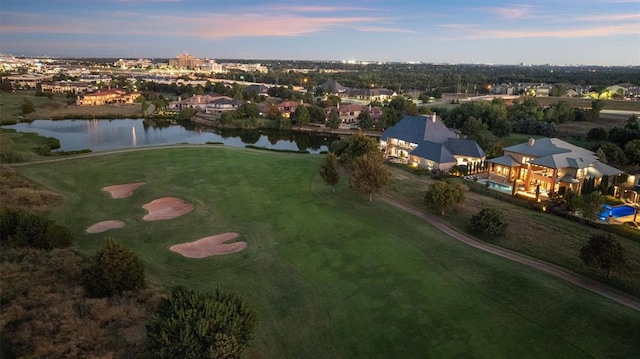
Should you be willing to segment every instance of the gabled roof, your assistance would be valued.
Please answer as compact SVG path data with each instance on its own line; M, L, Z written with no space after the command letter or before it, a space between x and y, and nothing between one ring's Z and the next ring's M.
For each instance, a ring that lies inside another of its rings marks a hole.
M515 167L520 165L521 164L512 157L508 155L504 155L506 156L495 157L497 158L488 159L487 162L493 163L508 167Z
M320 86L326 91L334 94L337 93L341 93L347 91L348 89L336 81L334 80L328 80Z
M410 153L412 155L431 160L438 163L447 163L456 162L456 160L446 147L441 144L425 141L426 142L421 142L419 146Z
M453 155L466 156L472 157L479 158L485 157L485 153L479 145L473 140L454 138L448 138L447 142L447 146L449 150Z
M504 151L514 152L533 157L542 157L555 154L573 152L584 157L593 156L593 152L566 142L556 138L541 138L533 140L531 139L527 142L504 148Z
M624 172L615 168L598 161L594 162L587 170L588 176L597 178L601 178L605 175L612 176L624 173Z
M433 121L432 117L418 116L405 116L395 125L384 131L380 138L382 140L386 140L391 137L414 143L419 144L424 141L428 141L441 144L445 143L450 138L457 138L456 133L449 129L440 121Z
M267 86L261 85L250 85L246 87L245 88L244 90L246 93L255 92L258 94L267 94L269 88Z

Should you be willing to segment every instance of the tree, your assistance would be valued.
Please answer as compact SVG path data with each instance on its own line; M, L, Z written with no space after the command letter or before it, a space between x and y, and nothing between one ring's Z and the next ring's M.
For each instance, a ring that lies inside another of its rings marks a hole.
M303 128L304 126L310 122L310 115L306 105L301 105L296 108L296 109L293 115L293 118L298 125Z
M636 139L631 141L626 144L624 150L627 157L632 163L636 164L640 164L640 140Z
M602 100L593 100L591 104L592 104L592 107L590 113L590 118L593 122L594 121L598 120L600 115L601 110L604 108L605 104L606 103Z
M605 153L606 158L609 163L623 165L627 163L627 158L625 154L624 150L615 144L610 142L604 142L598 149Z
M587 133L586 138L587 141L606 141L608 138L609 133L608 132L605 128L599 127L595 127L590 129Z
M362 132L357 132L347 139L345 140L346 146L339 152L335 152L343 163L350 165L358 158L370 153L379 152L377 141Z
M27 98L25 97L21 106L21 110L23 115L25 115L29 113L35 112L35 108L33 102Z
M336 109L332 109L328 119L328 126L333 129L338 129L341 122L341 121L337 112Z
M594 219L601 207L604 202L604 198L599 191L592 190L592 192L581 195L578 200L578 207L582 212L583 218L588 219Z
M332 191L335 192L335 186L339 182L340 176L338 169L337 156L333 153L329 153L326 158L325 162L320 168L320 174L324 181L327 185L332 186Z
M373 122L372 118L368 109L363 110L365 111L360 112L360 113L357 118L359 122L360 126L360 128L365 129L369 129L373 127Z
M212 294L199 293L179 286L173 289L170 297L161 301L156 312L151 318L146 326L152 357L165 359L180 358L190 359L211 358L240 358L248 343L253 337L257 322L254 310L241 298L233 293L218 289Z
M427 206L434 208L445 216L445 212L454 209L459 204L464 203L464 192L458 185L446 182L437 182L429 187L425 194L424 200Z
M391 184L391 173L384 165L384 159L382 153L377 151L373 151L367 153L362 156L357 158L353 163L353 171L349 183L350 187L356 192L360 194L364 194L369 196L369 202L371 202L373 194L379 193L384 188Z
M634 114L632 115L631 115L627 121L624 128L627 129L634 131L640 131L640 124L638 120L638 116Z
M268 108L266 113L266 117L272 120L276 120L282 117L282 116L278 108L275 104L270 104Z
M507 227L508 223L503 212L496 208L482 208L477 214L472 216L470 223L472 231L487 236L499 236L503 234Z
M90 263L83 273L83 284L88 296L93 297L106 297L126 291L139 289L144 287L145 283L144 265L141 259L134 253L130 251L112 238L109 236L100 251L94 256L90 258Z
M585 265L601 269L606 271L606 277L609 278L612 271L617 271L623 269L626 263L625 250L613 234L595 234L590 237L589 242L580 249L580 257Z

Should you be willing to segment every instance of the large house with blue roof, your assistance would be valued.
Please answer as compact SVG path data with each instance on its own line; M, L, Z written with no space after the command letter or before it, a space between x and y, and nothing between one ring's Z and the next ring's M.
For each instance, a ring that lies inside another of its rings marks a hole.
M474 141L460 138L457 133L448 128L433 114L429 116L405 116L395 125L387 129L380 137L380 145L386 156L405 159L408 164L432 170L446 171L456 165L466 165L470 163L478 163L486 159L486 155L482 148Z

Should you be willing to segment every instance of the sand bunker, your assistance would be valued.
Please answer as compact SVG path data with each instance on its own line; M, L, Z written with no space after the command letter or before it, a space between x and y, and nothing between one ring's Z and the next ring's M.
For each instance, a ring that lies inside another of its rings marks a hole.
M124 184L105 187L102 190L110 192L112 199L118 199L125 198L131 196L136 189L146 184L145 182L137 182L139 183Z
M223 243L232 240L238 237L238 233L229 232L222 234L203 238L193 242L178 244L170 247L170 250L178 253L188 258L203 258L211 256L229 254L238 252L246 248L246 242L237 242L226 244Z
M149 212L149 213L143 217L143 220L150 221L162 220L175 218L186 214L190 212L194 209L193 205L179 198L171 197L164 197L153 201L142 206Z
M117 220L109 220L107 221L103 221L95 224L86 229L87 233L99 233L107 231L107 230L121 228L125 226L125 223L121 221Z

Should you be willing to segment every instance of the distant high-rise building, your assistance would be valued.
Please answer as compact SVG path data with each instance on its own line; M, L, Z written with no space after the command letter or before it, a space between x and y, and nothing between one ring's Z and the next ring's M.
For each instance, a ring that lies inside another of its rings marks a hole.
M187 53L183 54L179 55L174 59L169 59L169 65L171 66L183 68L187 68L191 69L199 67L202 61Z

